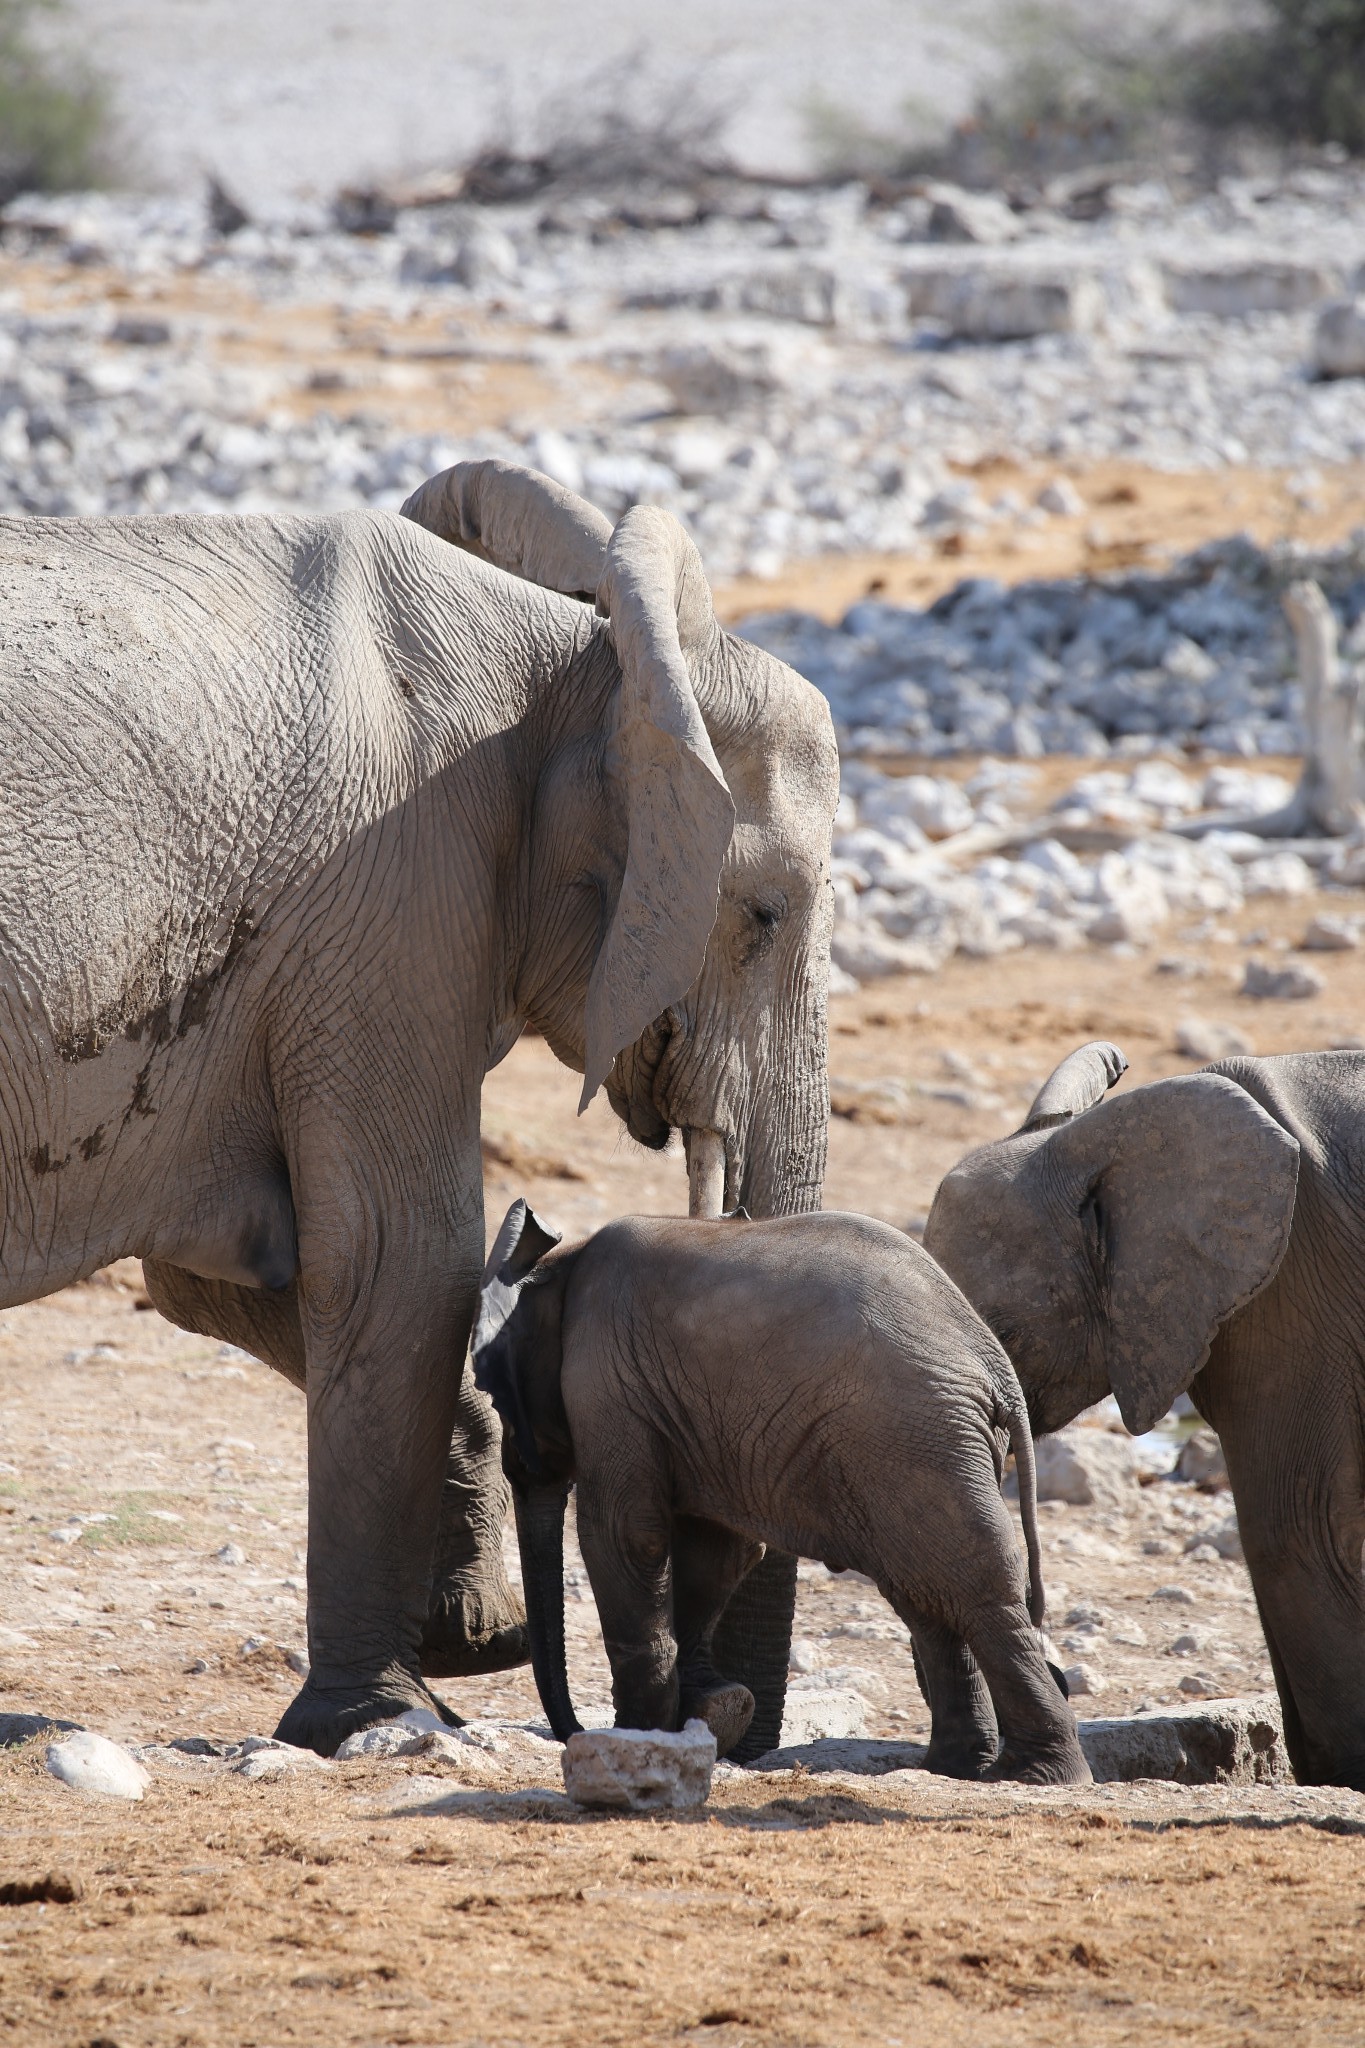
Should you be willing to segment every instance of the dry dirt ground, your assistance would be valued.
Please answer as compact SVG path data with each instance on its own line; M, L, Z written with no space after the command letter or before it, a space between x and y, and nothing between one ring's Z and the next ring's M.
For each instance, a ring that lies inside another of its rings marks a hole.
M648 2042L905 2043L1365 2040L1365 1843L1352 1833L1365 1806L1349 1796L1114 1787L1076 1797L959 1788L908 1773L870 1781L724 1776L704 1816L670 1821L582 1819L547 1792L490 1795L419 1763L351 1763L304 1781L248 1783L215 1767L158 1760L142 1807L86 1801L45 1776L39 1743L0 1761L0 1882L68 1871L85 1887L79 1901L0 1907L0 2042L149 2044ZM133 1263L0 1319L0 1711L47 1711L132 1742L269 1733L295 1685L304 1647L304 1406L293 1390L242 1353L174 1331L146 1306ZM827 1201L908 1224L923 1215L940 1172L968 1146L1016 1123L1050 1065L1086 1036L1113 1036L1132 1060L1132 1082L1188 1069L1173 1040L1188 1015L1235 1024L1261 1052L1343 1042L1365 1025L1365 956L1314 956L1327 988L1308 1003L1253 1003L1233 991L1251 929L1269 958L1308 922L1304 903L1249 909L1216 936L1173 933L1161 953L1023 954L866 989L831 1006L833 1093L876 1121L833 1118ZM1097 1675L1083 1713L1123 1713L1142 1703L1265 1689L1270 1677L1243 1567L1186 1555L1191 1539L1229 1515L1229 1499L1158 1480L1126 1512L1054 1507L1043 1516L1053 1636ZM680 1210L685 1192L681 1157L640 1153L599 1104L576 1124L573 1083L540 1042L524 1040L486 1083L489 1229L519 1192L567 1231L631 1210ZM806 1565L797 1620L804 1688L855 1687L869 1702L869 1734L915 1738L927 1727L901 1629L867 1584ZM586 1718L604 1718L607 1674L577 1561L570 1565L571 1662ZM526 1721L539 1717L528 1675L446 1687L463 1714ZM902 1084L859 1096L845 1081Z

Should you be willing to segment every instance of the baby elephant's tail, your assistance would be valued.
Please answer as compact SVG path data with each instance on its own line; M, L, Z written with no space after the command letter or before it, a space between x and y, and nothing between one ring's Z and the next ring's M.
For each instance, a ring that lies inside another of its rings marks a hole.
M1035 1626L1041 1627L1046 1610L1037 1522L1036 1470L1033 1441L1026 1409L1018 1390L1013 1390L1010 1395L1002 1397L1001 1411L1006 1424L1017 1471L1021 1517L1027 1553L1029 1576L1029 1614Z

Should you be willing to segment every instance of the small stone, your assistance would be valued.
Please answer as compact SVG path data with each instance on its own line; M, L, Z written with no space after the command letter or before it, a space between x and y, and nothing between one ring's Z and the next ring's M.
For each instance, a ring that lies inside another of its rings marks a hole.
M1060 476L1047 482L1038 492L1035 502L1041 510L1053 516L1068 517L1078 517L1084 514L1086 507L1085 502L1075 485L1066 476Z
M803 1675L819 1671L824 1661L818 1645L810 1638L794 1638L791 1644L788 1667L790 1672Z
M1314 362L1318 375L1324 378L1365 377L1365 296L1336 300L1323 307L1318 317L1314 339Z
M1069 1696L1095 1696L1105 1689L1104 1681L1096 1667L1081 1661L1064 1668L1064 1672Z
M1185 1695L1197 1697L1216 1697L1220 1691L1219 1683L1213 1675L1205 1672L1185 1674L1179 1682L1179 1690Z
M19 1745L40 1735L79 1730L80 1724L39 1714L0 1713L0 1749Z
M214 1561L229 1567L239 1567L245 1565L246 1561L245 1551L236 1543L229 1540L214 1553Z
M1194 1485L1202 1492L1209 1493L1229 1489L1230 1480L1220 1440L1210 1428L1196 1428L1181 1448L1175 1467L1175 1475L1178 1480Z
M1198 1536L1187 1543L1186 1554L1190 1561L1201 1564L1216 1563L1220 1561L1220 1554L1204 1536Z
M633 1811L677 1810L702 1805L709 1795L717 1755L715 1739L703 1721L689 1720L681 1733L627 1729L581 1731L570 1738L563 1751L564 1784L569 1797L579 1805Z
M1261 961L1249 960L1245 963L1241 994L1256 999L1285 1000L1304 1000L1320 994L1326 985L1323 976L1312 969L1297 965L1275 967Z
M1254 1048L1247 1036L1235 1027L1196 1017L1190 1017L1179 1023L1175 1035L1175 1050L1183 1056L1204 1063L1253 1054Z
M1300 949L1307 951L1342 951L1356 949L1360 944L1360 925L1357 919L1324 913L1315 917L1307 927L1299 942Z
M1201 1639L1192 1633L1186 1632L1175 1638L1169 1646L1169 1654L1181 1656L1198 1652L1202 1647Z
M1142 1554L1150 1556L1158 1556L1170 1554L1174 1547L1169 1540L1159 1537L1154 1537L1142 1540L1141 1548Z
M235 1773L251 1781L280 1777L295 1771L307 1771L331 1768L331 1762L310 1750L282 1743L272 1738L249 1736L243 1741L241 1760L233 1766Z
M1149 1597L1154 1600L1160 1600L1175 1605L1193 1606L1195 1602L1194 1595L1184 1586L1177 1584L1168 1584L1155 1588Z
M60 1781L82 1792L140 1802L151 1783L150 1775L129 1751L97 1733L82 1729L49 1746L46 1753L46 1768Z

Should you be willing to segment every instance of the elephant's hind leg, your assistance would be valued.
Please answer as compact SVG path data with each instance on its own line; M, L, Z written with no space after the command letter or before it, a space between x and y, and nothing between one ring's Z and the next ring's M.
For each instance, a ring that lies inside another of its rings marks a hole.
M958 1779L982 1779L995 1763L999 1746L996 1716L985 1680L965 1641L946 1624L908 1608L894 1597L891 1602L911 1630L916 1673L931 1715L931 1739L924 1766L932 1772Z
M713 1732L719 1756L727 1756L743 1739L754 1716L754 1696L744 1684L722 1676L715 1663L713 1641L717 1623L736 1587L763 1554L760 1545L717 1524L693 1517L677 1516L673 1525L672 1556L674 1624L680 1671L680 1720L702 1719Z
M990 1778L1042 1784L1089 1783L1092 1775L1082 1751L1075 1719L1045 1660L1039 1638L1022 1601L1017 1599L981 1606L964 1619L963 1633L989 1689L1001 1735L1000 1756L987 1774Z

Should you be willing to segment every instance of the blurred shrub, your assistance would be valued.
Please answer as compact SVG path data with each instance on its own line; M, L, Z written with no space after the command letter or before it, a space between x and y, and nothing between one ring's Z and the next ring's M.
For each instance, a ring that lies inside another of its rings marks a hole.
M110 170L110 110L106 89L79 58L67 54L35 32L40 15L57 13L61 0L0 0L0 204L23 191L77 189L103 183Z
M939 174L977 183L1000 181L1019 173L1045 175L1079 164L1132 159L1163 160L1178 152L1203 159L1212 169L1228 139L1246 137L1292 144L1333 144L1365 154L1365 0L1189 0L1161 16L1099 7L1091 0L1034 0L1001 10L999 69L965 121L935 133L920 106L907 107L899 134L876 133L849 112L819 100L808 109L808 130L827 171L849 174Z

